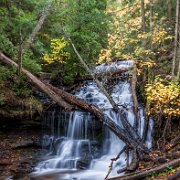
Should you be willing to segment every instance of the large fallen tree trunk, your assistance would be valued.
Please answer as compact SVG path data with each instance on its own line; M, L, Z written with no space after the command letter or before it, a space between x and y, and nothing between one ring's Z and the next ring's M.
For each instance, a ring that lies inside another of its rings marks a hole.
M142 143L140 143L137 139L132 136L129 136L126 130L122 128L119 126L107 116L103 113L103 111L93 104L89 103L86 101L82 99L76 97L71 94L66 92L61 89L51 86L53 85L48 84L46 85L50 88L60 96L68 102L87 111L91 112L102 122L108 127L122 140L131 148L135 148L145 152L147 152L147 150ZM127 122L126 116L122 116L122 119L126 119Z
M133 136L129 136L129 135L126 130L122 128L119 126L103 113L103 111L96 106L74 96L60 89L54 87L48 84L43 83L28 71L24 69L22 69L22 71L35 86L40 90L45 93L51 98L59 105L63 107L68 110L72 110L75 106L80 107L80 108L91 112L95 114L101 122L102 122L112 131L122 140L123 140L130 149L136 149L142 152L147 152L147 150L145 146L137 141L137 139ZM17 64L2 53L0 51L0 59L3 63L15 66L17 68L19 68ZM127 117L122 118L123 119Z
M142 179L148 176L150 176L154 173L159 173L164 171L167 170L168 167L171 166L174 168L179 166L180 162L180 158L178 159L176 159L164 164L157 166L153 168L144 169L144 170L137 172L131 173L126 175L113 178L109 178L109 180L128 180L132 179L134 180L138 179Z

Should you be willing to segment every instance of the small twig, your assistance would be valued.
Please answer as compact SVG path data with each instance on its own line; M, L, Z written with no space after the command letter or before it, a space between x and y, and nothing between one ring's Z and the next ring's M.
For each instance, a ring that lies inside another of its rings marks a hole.
M129 167L129 148L126 149L127 159L127 167Z
M112 169L114 162L118 160L120 156L127 148L127 146L124 146L123 148L116 157L116 158L111 159L111 164L110 162L109 170L105 178L105 180L107 179L112 170Z

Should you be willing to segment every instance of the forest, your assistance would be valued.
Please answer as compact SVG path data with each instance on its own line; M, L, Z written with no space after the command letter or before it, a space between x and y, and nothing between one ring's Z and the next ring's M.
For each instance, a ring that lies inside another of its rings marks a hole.
M97 180L106 179L176 179L180 178L180 48L180 0L46 0L0 0L0 7L0 140L0 179L58 179L62 180L69 179Z

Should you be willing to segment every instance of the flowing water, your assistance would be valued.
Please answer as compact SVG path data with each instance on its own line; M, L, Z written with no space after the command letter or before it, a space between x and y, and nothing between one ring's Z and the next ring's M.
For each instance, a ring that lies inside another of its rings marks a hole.
M87 112L79 111L72 112L68 114L64 112L57 115L57 111L51 111L50 114L46 116L44 124L49 127L51 131L49 134L45 134L43 140L44 146L48 147L48 153L46 153L47 160L41 162L37 165L35 174L33 175L38 177L51 174L52 177L56 177L55 179L65 180L72 179L95 180L95 179L99 180L104 179L109 169L111 159L116 157L125 144L109 130L101 124L98 124L94 116ZM104 113L116 123L122 127L120 115L115 113L112 109L111 105L107 99L99 89L95 83L89 80L75 95L78 97L97 105L99 107L104 109ZM133 125L135 117L133 111L133 103L130 84L128 79L124 80L119 80L113 88L111 95L115 102L119 105L125 105L127 108L126 113L128 121ZM99 66L94 70L97 72L106 72L118 68L129 67L133 65L133 61L124 61L116 63L105 63ZM119 160L114 165L110 177L117 176L117 170L126 167L126 155L122 154ZM143 132L145 110L141 107L139 107L139 113L140 121L138 129L141 136ZM149 148L151 147L152 120L150 120L148 135L146 143Z

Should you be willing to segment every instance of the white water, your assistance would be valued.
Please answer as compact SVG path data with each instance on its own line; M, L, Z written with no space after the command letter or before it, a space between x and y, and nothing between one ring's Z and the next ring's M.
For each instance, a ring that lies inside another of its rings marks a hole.
M45 161L39 163L36 169L35 176L46 174L56 174L56 179L67 179L99 180L104 179L109 169L109 167L112 158L115 158L120 151L124 146L124 143L118 138L110 131L106 128L104 128L104 136L101 150L97 158L96 153L92 144L94 139L93 128L93 116L88 113L79 111L71 112L68 122L68 126L66 132L63 137L54 137L54 118L51 117L51 129L52 133L49 139L55 138L54 148L50 147L50 152L54 156ZM85 86L80 89L80 91L76 93L76 97L82 98L104 109L104 113L116 123L122 127L121 121L121 117L113 111L111 105L108 101L106 97L103 95L94 82L88 82ZM134 115L132 107L133 103L132 99L131 88L128 80L124 81L119 81L114 87L111 95L116 103L119 105L126 105L127 109L128 109L126 113L128 121L133 125L134 121ZM133 62L131 61L103 64L97 67L95 71L102 72L117 68L123 67L121 68L132 66ZM110 175L110 177L118 175L116 171L126 166L126 158L125 154L121 154L120 158L114 165L113 170ZM139 133L141 136L143 132L144 118L144 109L140 108L139 114L141 122L139 126ZM150 122L150 130L148 133L147 141L146 142L149 148L151 147L151 141L152 119ZM88 166L83 167L84 160ZM77 170L83 168L87 170ZM61 174L57 178L57 173ZM65 170L74 170L69 172ZM52 115L54 116L54 112Z

